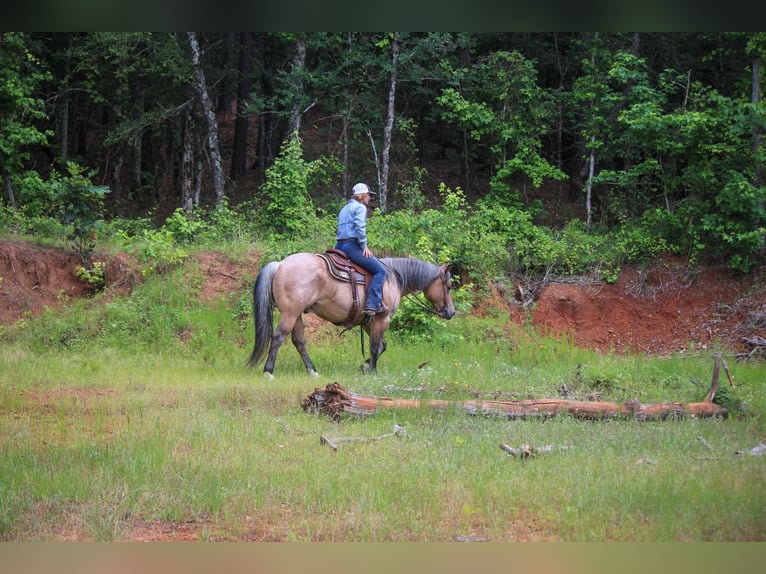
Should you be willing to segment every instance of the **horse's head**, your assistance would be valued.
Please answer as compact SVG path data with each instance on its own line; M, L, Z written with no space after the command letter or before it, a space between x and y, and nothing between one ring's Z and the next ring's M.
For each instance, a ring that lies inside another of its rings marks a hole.
M451 295L452 286L451 279L451 275L448 269L448 264L443 264L439 270L439 276L424 289L423 293L426 298L434 307L438 316L444 319L450 319L456 314Z

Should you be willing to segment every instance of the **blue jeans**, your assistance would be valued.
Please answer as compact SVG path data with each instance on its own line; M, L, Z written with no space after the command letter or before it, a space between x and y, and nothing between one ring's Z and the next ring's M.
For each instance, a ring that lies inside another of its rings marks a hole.
M365 257L362 250L357 241L344 241L336 243L335 248L340 250L347 254L350 260L363 268L373 274L368 289L365 309L378 309L382 307L382 287L387 275L387 268L375 257Z

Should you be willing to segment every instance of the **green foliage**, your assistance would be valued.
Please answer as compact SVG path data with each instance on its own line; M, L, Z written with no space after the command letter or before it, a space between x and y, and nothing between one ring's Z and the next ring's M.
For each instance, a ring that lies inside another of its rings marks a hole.
M12 184L16 192L16 198L19 209L27 218L35 218L48 217L56 214L55 205L55 196L54 189L49 182L44 181L40 175L35 171L26 171L11 178Z
M263 192L267 200L261 208L261 221L264 227L281 238L288 238L302 235L315 221L314 207L308 193L308 183L316 165L303 159L303 155L301 139L297 136L287 140L275 162L267 171Z
M256 227L251 204L243 203L235 210L229 206L228 198L224 197L217 207L212 210L205 218L207 224L205 236L207 240L215 242L251 242L257 237Z
M615 281L620 268L626 264L646 261L671 248L671 244L655 232L657 220L648 220L645 225L627 224L612 231L587 228L584 222L573 219L559 232L535 225L529 212L485 199L480 200L470 210L459 187L453 190L441 183L440 190L443 200L443 208L426 210L418 214L407 211L400 211L372 219L370 225L380 249L389 254L413 256L437 263L449 262L461 273L465 272L473 278L496 279L510 273L576 275L596 274L610 281Z
M11 177L24 173L23 165L31 156L32 146L45 144L53 132L40 129L38 121L47 117L42 97L37 92L38 87L50 78L50 74L45 69L44 63L34 54L26 34L19 32L0 32L0 111L0 175Z
M475 241L471 252L477 263L472 266L475 270L486 269L488 274L495 276L501 276L506 272L532 273L549 265L552 257L553 239L549 231L533 223L531 214L527 211L500 204L489 199L478 201L469 221L470 227L475 230Z
M198 238L208 230L208 225L203 221L197 218L195 214L185 214L183 208L177 208L172 215L167 218L162 228L169 232L174 241L184 244L190 244L196 242Z
M62 222L71 226L71 230L67 238L82 257L87 258L94 248L97 238L97 233L102 223L104 200L104 195L111 191L105 186L94 186L90 179L96 173L92 171L86 175L84 168L73 162L67 164L68 176L63 176L57 173L53 175L51 185L54 195L54 201L59 211Z
M172 268L185 260L188 256L188 252L176 244L172 231L164 229L143 229L138 236L130 236L125 232L119 233L123 241L123 247L126 251L135 255L141 262L147 265L141 270L144 276L157 272L161 272L168 268Z
M537 84L537 72L533 63L516 50L494 52L470 70L453 71L454 77L467 76L472 80L465 83L464 94L452 87L444 88L436 101L441 108L441 117L465 131L473 141L486 143L491 150L496 168L490 180L492 193L521 208L520 198L513 185L520 177L531 182L533 188L539 188L545 178L566 179L565 174L546 160L542 153L541 135L553 117L553 101L550 95Z
M75 273L78 278L92 285L97 289L103 288L105 284L104 271L104 262L100 261L94 261L90 267L88 268L80 266L75 269Z

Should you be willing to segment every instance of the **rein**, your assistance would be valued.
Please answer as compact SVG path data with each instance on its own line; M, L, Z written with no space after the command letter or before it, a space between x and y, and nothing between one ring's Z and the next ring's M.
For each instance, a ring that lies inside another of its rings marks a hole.
M433 306L422 300L422 298L418 297L419 293L412 293L405 296L405 297L414 302L415 305L425 312L435 315L439 312L433 308Z
M418 296L423 290L416 291L403 296L403 298L409 298L421 310L431 315L438 315L441 309L436 309L429 302ZM371 320L368 316L362 322L357 325L350 325L340 333L340 337L346 332L352 329L356 326L360 326L360 344L362 357L365 356L364 330L362 326ZM387 265L384 261L384 264L393 274L401 289L403 288L404 282L398 270L394 267ZM449 280L449 272L445 278L442 278L442 287L444 291L444 299L447 300L448 284Z

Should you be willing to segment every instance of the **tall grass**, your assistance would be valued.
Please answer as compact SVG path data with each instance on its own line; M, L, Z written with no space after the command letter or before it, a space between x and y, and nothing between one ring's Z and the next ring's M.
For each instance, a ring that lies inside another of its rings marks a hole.
M709 386L713 363L709 354L665 359L599 354L506 325L502 317L481 320L462 315L449 323L451 337L411 343L391 334L376 376L362 375L358 331L343 335L333 326L309 342L321 378L308 377L296 352L286 343L279 355L274 382L243 366L252 346L252 327L238 315L245 292L208 306L197 302L193 271L184 269L151 280L126 300L82 302L4 332L0 360L0 538L6 540L130 540L138 525L193 524L200 540L439 541L460 539L597 541L602 540L765 540L766 532L766 458L734 454L766 439L764 364L730 364L737 386L731 392L748 410L726 420L680 420L651 423L630 421L586 422L567 417L520 421L465 415L461 409L382 411L370 417L345 417L340 424L301 410L301 399L316 387L335 381L358 393L421 398L517 398L558 396L564 385L573 396L646 402L702 400ZM523 462L498 449L498 442L552 447L551 452ZM320 443L320 437L358 439L339 443L337 452ZM390 437L395 424L406 431Z

